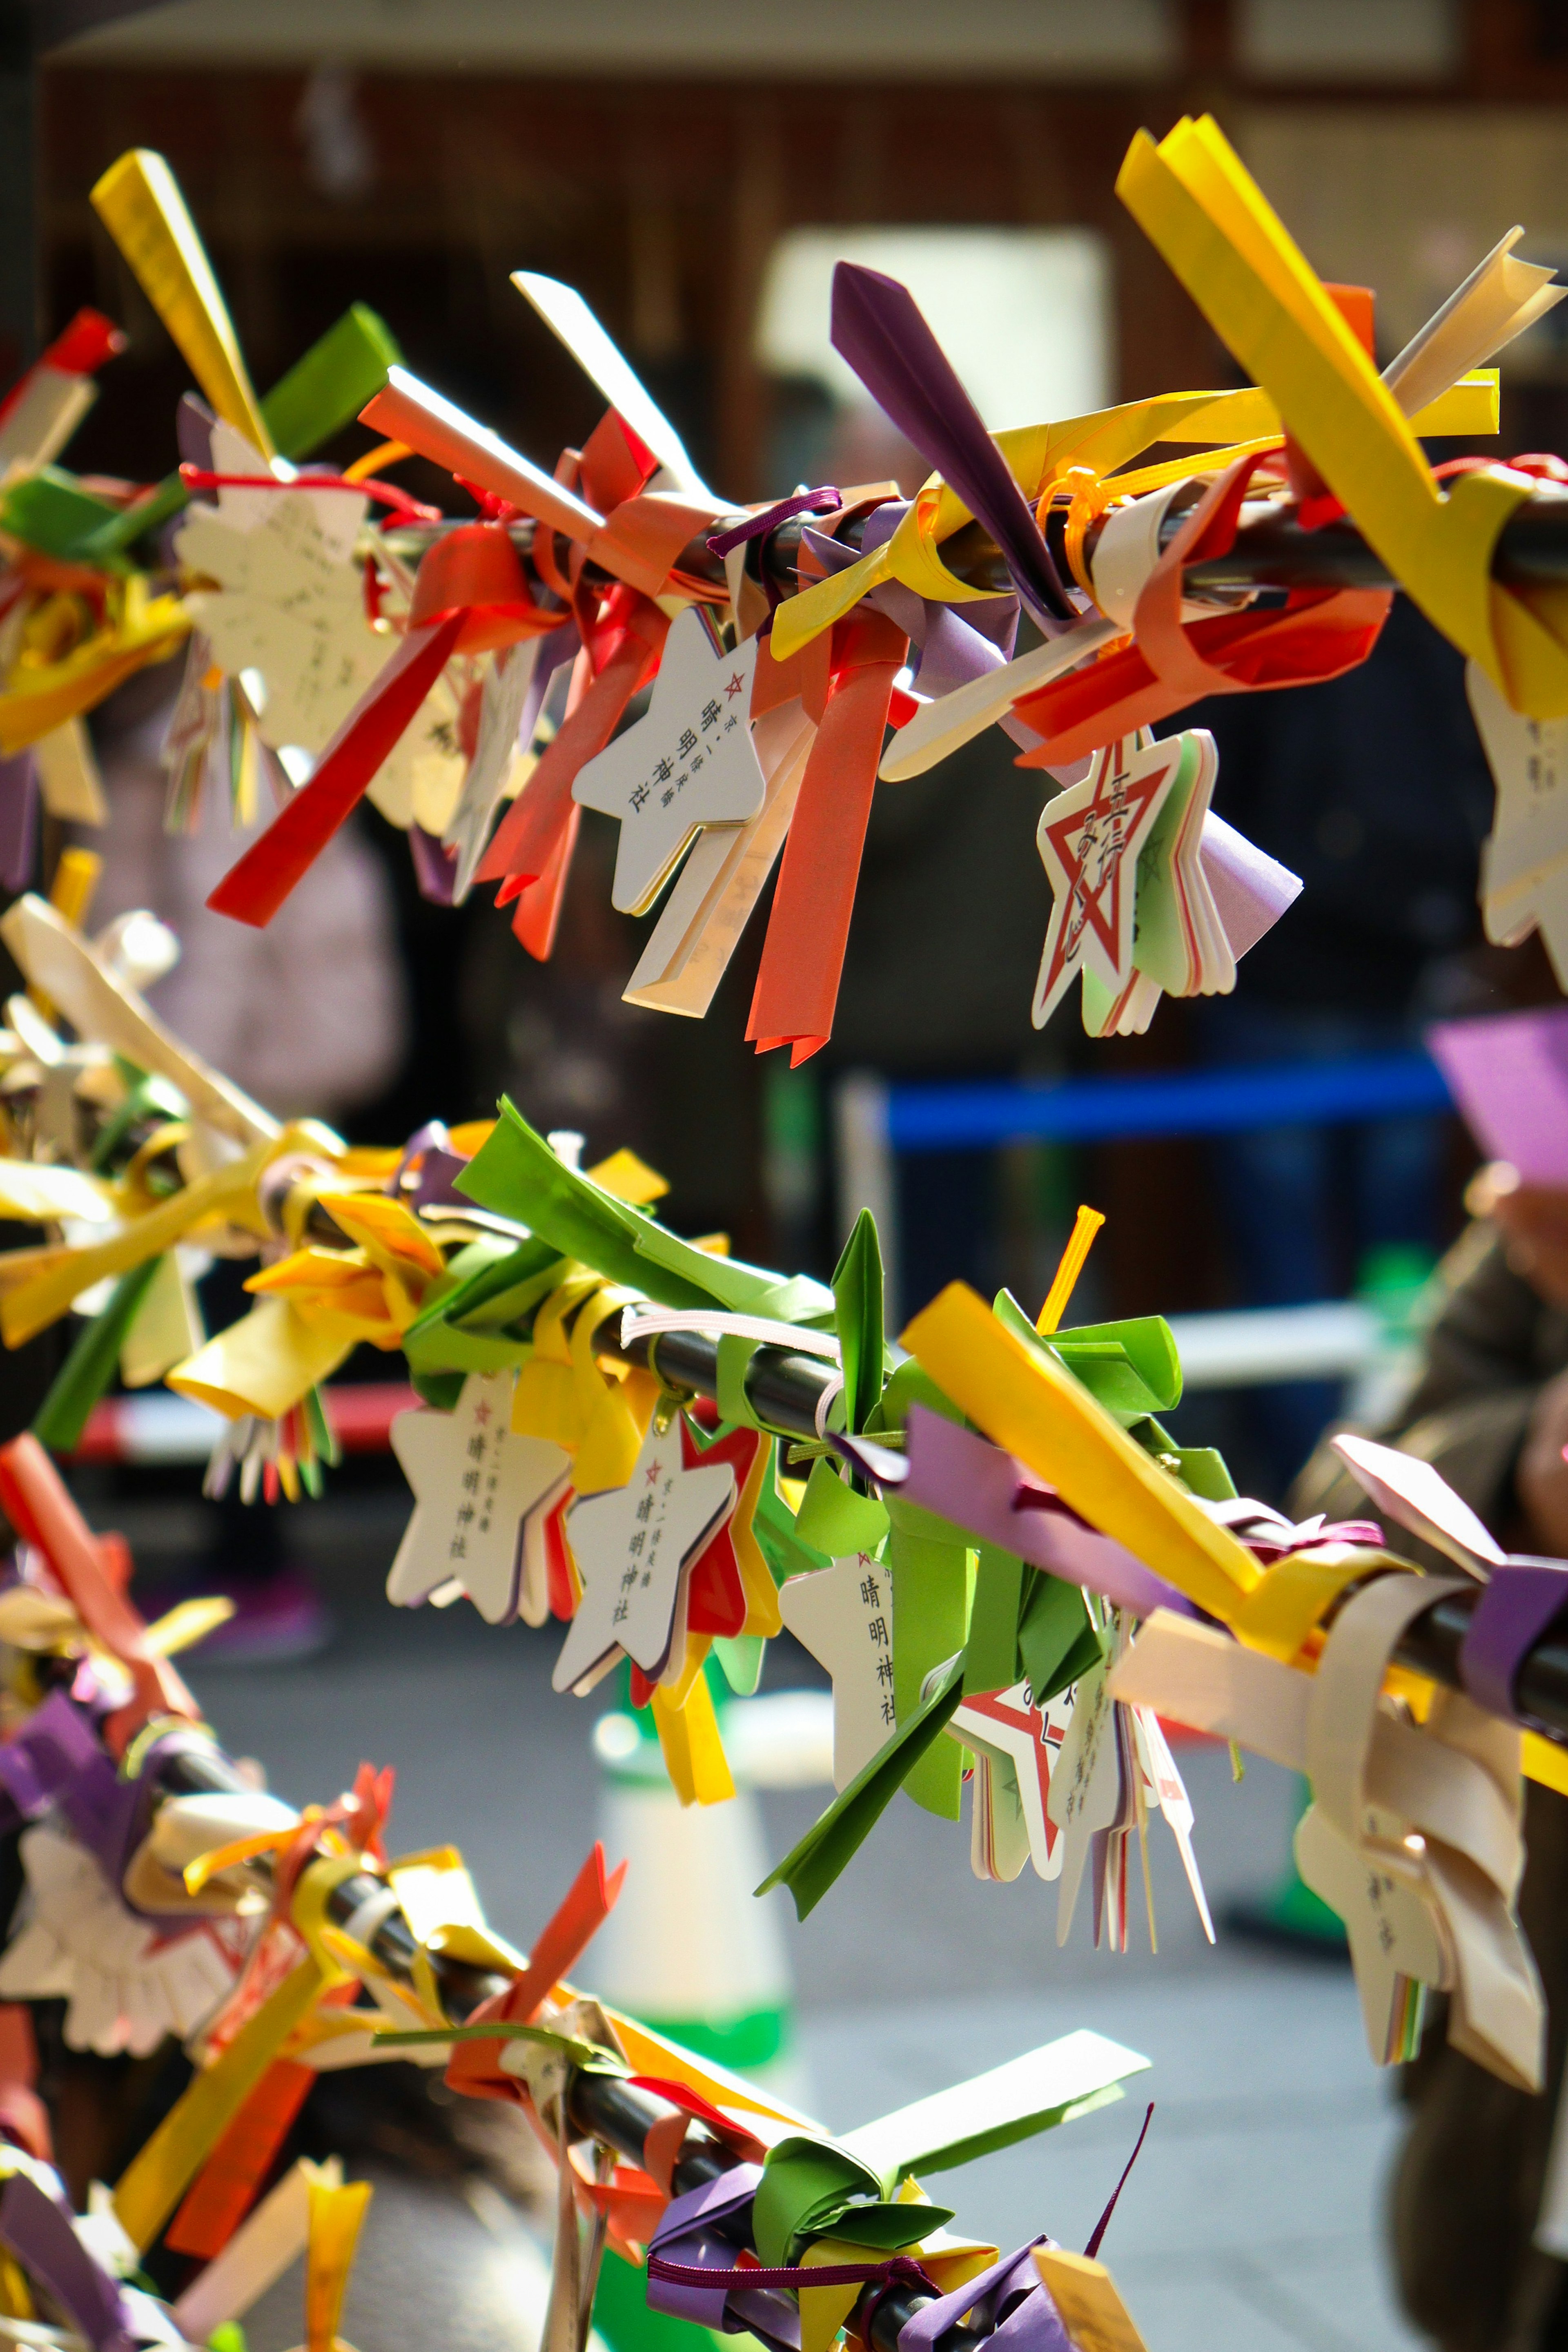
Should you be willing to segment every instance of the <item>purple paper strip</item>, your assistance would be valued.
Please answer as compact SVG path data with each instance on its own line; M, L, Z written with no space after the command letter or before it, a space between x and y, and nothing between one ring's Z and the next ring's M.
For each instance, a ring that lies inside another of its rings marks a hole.
M943 2334L972 2309L977 2308L983 2326L990 2326L988 2340L1005 2352L1072 2352L1072 2347L1055 2307L1040 2284L1030 2256L1035 2246L1053 2247L1054 2242L1043 2233L950 2294L923 2306L905 2323L898 2337L898 2352L932 2352Z
M1033 513L966 391L907 289L881 273L841 260L833 277L831 340L892 420L947 482L1000 548L1015 582L1048 635L1060 633L1070 602Z
M1426 1041L1468 1126L1488 1158L1509 1160L1527 1182L1554 1185L1568 1184L1568 1007L1559 1005L1468 1021L1443 1023L1427 1029Z
M408 837L418 891L427 902L444 907L452 906L456 869L456 852L446 850L439 839L415 823L409 826Z
M734 2244L713 2235L713 2226L752 2200L763 2177L761 2166L741 2163L699 2188L670 2201L656 2227L648 2250L672 2259L717 2269L732 2267L737 2254ZM721 2287L709 2291L649 2278L645 2286L649 2308L721 2333L729 2329L727 2315L727 2288Z
M1267 933L1302 892L1302 880L1210 810L1204 820L1199 852L1204 872L1233 956L1239 961Z
M1494 1570L1473 1612L1460 1649L1460 1670L1466 1690L1479 1705L1505 1718L1518 1720L1513 1699L1514 1684L1524 1657L1559 1612L1568 1607L1568 1563L1512 1556Z
M1097 1593L1143 1617L1162 1606L1191 1615L1191 1605L1176 1588L1152 1572L1122 1544L1087 1527L1010 1456L983 1438L925 1407L911 1405L906 1433L907 1473L900 1495L1030 1564Z
M106 1759L91 1725L64 1691L56 1691L46 1700L14 1738L0 1746L0 1785L21 1818L35 1821L46 1811L72 1777L89 1774Z
M0 759L0 880L10 892L26 890L33 877L37 843L38 791L34 754L29 748L8 759Z
M131 2340L119 2288L79 2242L68 2218L28 2176L17 2173L9 2179L0 2199L0 2236L75 2322L95 2352L131 2352Z

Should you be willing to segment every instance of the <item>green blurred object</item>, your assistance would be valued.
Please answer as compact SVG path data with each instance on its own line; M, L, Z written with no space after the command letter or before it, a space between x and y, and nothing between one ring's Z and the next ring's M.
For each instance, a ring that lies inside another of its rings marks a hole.
M1374 1245L1363 1254L1357 1271L1354 1296L1377 1311L1385 1325L1389 1340L1407 1339L1420 1325L1427 1293L1437 1263L1437 1254L1423 1244L1389 1243Z

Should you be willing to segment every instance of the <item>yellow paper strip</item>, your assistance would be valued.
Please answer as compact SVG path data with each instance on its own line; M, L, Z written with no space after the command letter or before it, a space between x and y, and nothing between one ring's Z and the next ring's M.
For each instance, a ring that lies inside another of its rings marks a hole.
M134 2245L144 2250L157 2236L196 2173L261 2079L284 2041L308 2011L323 1983L322 1972L314 1960L306 1958L287 1976L212 2066L196 2075L123 2174L114 2198L116 2216Z
M1240 1540L1209 1518L1195 1499L1161 1469L1060 1363L1013 1337L967 1286L954 1282L910 1324L901 1340L939 1386L982 1431L1058 1490L1067 1505L1208 1612L1228 1621L1240 1597L1257 1584L1262 1571Z
M91 201L191 369L212 408L269 461L275 453L220 288L167 161L152 151L135 149L120 157L92 187Z
M358 2237L373 2190L367 2181L338 2187L315 2179L309 2183L309 2224L305 2304L307 2352L336 2352L339 2326Z

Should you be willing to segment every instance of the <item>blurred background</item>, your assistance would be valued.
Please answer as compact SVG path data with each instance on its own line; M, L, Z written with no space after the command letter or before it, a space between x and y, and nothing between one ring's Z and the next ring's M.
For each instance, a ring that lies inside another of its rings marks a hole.
M88 204L97 176L132 144L168 157L208 244L256 380L267 385L354 299L381 312L416 372L548 467L597 422L596 396L507 281L521 267L577 285L666 406L714 485L737 500L924 473L828 347L829 276L846 254L909 282L992 428L1237 378L1231 362L1113 196L1132 134L1212 109L1322 276L1376 289L1379 361L1388 359L1515 221L1529 259L1568 265L1568 7L1554 0L802 0L774 8L707 0L172 0L81 30L86 0L13 0L0 10L0 176L11 232L0 261L0 380L88 301L131 336L68 456L72 467L153 480L168 468L184 369ZM298 1086L351 1137L395 1141L427 1118L483 1116L505 1088L537 1126L580 1129L591 1159L627 1143L667 1174L681 1231L727 1231L746 1256L827 1274L859 1203L876 1206L904 1309L956 1274L1037 1307L1080 1200L1107 1213L1072 1318L1164 1311L1177 1319L1190 1391L1171 1423L1184 1443L1222 1444L1242 1489L1280 1500L1331 1413L1383 1409L1401 1380L1431 1267L1458 1230L1474 1151L1419 1061L1427 1020L1555 997L1543 958L1480 940L1474 883L1491 795L1454 654L1399 605L1372 666L1344 682L1201 709L1222 751L1218 807L1307 883L1228 1000L1163 1004L1143 1039L1086 1041L1071 1003L1039 1035L1027 1012L1049 901L1033 839L1040 796L999 735L876 799L832 1045L797 1073L743 1043L765 908L703 1024L622 1004L643 930L608 908L612 838L589 815L554 961L532 963L483 891L452 912L417 897L403 843L366 810L351 845L371 1008L334 1045L324 989L284 1001L253 972L244 1031L211 1040L200 896L155 843L156 742L172 677L143 679L97 723L116 828L102 915L150 901L188 935L186 992L168 1015L277 1108ZM1157 2055L1167 2114L1126 2206L1124 2283L1155 2345L1349 2347L1401 2341L1381 2273L1377 2187L1394 2122L1366 2061L1347 1971L1200 1938L1167 1854L1158 1867L1162 1959L1056 1954L1048 1891L969 1885L961 1832L895 1807L855 1878L782 1942L804 2006L797 2063L830 2123L845 2124L1074 2022L1095 2022ZM304 1612L298 1663L248 1677L196 1666L225 1737L270 1758L286 1795L324 1796L365 1752L402 1768L402 1843L462 1836L500 1926L525 1940L582 1852L597 1801L586 1711L548 1698L549 1637L390 1615L376 1595L407 1504L395 1467L375 1454L344 1465L326 1503L261 1537L214 1525L193 1467L99 1465L75 1474L94 1518L127 1529L146 1579L176 1580L252 1547L268 1575L284 1549L332 1614ZM970 2216L1081 2242L1131 2138L1126 2108L964 2184ZM1265 1905L1283 1869L1294 1790L1262 1765L1234 1789L1223 1750L1185 1749L1216 1904ZM1568 447L1568 314L1557 310L1508 355L1500 453ZM1213 1080L1256 1064L1328 1073L1316 1113L1217 1129ZM768 1796L764 1843L774 1860L821 1801L818 1790ZM1157 1116L1094 1090L1121 1078L1180 1082ZM786 1642L773 1680L821 1680ZM1379 1056L1389 1091L1339 1080Z

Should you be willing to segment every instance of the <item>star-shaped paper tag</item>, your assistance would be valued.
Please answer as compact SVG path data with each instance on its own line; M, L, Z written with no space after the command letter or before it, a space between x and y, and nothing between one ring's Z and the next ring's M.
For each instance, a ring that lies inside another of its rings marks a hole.
M554 1689L585 1691L622 1652L651 1679L656 1679L674 1650L685 1651L685 1573L736 1506L737 1480L729 1463L686 1467L682 1416L677 1414L666 1431L651 1427L626 1486L580 1498L567 1516L567 1532L583 1591L553 1673Z
M863 1552L834 1559L827 1568L787 1580L779 1592L783 1623L830 1674L833 1685L834 1731L833 1778L835 1789L843 1790L881 1748L895 1727L892 1638L893 1594L891 1577L883 1564Z
M1568 719L1536 720L1515 712L1479 667L1472 661L1467 668L1467 693L1497 789L1493 830L1481 854L1480 898L1487 936L1498 944L1513 945L1539 928L1561 982L1568 971Z
M517 1433L509 1427L514 1376L509 1370L469 1376L451 1414L419 1407L396 1415L391 1428L391 1444L417 1500L388 1578L387 1595L395 1605L415 1606L456 1581L490 1623L507 1623L518 1611L522 1523L535 1510L554 1501L570 1475L570 1455L549 1441Z
M1030 1856L1036 1874L1044 1880L1058 1877L1062 1868L1062 1837L1047 1809L1052 1776L1072 1714L1072 1696L1060 1693L1043 1712L1035 1706L1027 1682L1009 1689L964 1699L951 1720L949 1732L965 1746L1007 1760L1014 1768L1029 1836Z
M730 655L720 651L703 609L693 605L680 614L668 633L648 712L582 768L572 789L580 804L621 820L621 831L612 896L616 909L635 914L647 909L701 825L748 823L764 805L765 779L750 734L749 711L758 639L747 639Z
M1040 819L1036 840L1054 896L1031 1011L1033 1025L1042 1028L1082 966L1118 996L1133 977L1134 880L1138 855L1162 808L1182 759L1182 739L1176 738L1131 751L1124 739L1095 753L1088 777L1049 802Z
M187 604L211 643L215 662L229 674L259 671L267 690L258 727L267 743L319 752L362 695L387 658L387 643L366 625L361 576L351 559L355 536L365 511L366 499L337 490L309 490L307 478L297 489L220 488L216 505L193 504L175 542L182 562L218 585L191 593ZM213 429L214 468L222 473L264 476L271 469L243 437L220 422Z
M670 1654L656 1681L675 1706L681 1706L709 1652L715 1636L732 1639L745 1633L777 1633L779 1624L775 1587L754 1531L753 1518L771 1458L771 1441L760 1431L741 1425L706 1444L700 1444L689 1420L682 1415L682 1458L685 1468L727 1463L737 1480L737 1498L735 1508L689 1561L683 1577L674 1623L685 1638L672 1642ZM656 1683L634 1664L632 1671L632 1703L639 1706L648 1704ZM759 1578L772 1607L764 1623L758 1618Z
M1105 1666L1092 1666L1073 1688L1073 1711L1047 1798L1048 1816L1062 1832L1057 1930L1058 1946L1065 1944L1093 1838L1116 1823L1121 1814L1123 1792L1120 1748Z
M1408 1979L1439 1988L1453 1983L1453 1968L1439 1928L1437 1906L1424 1897L1418 1870L1391 1851L1375 1856L1369 1848L1357 1852L1314 1803L1301 1818L1294 1836L1295 1857L1302 1880L1342 1917L1346 1928L1370 2051L1375 2064L1388 2064L1406 2053L1402 2045Z

